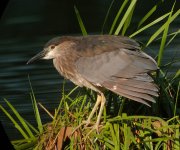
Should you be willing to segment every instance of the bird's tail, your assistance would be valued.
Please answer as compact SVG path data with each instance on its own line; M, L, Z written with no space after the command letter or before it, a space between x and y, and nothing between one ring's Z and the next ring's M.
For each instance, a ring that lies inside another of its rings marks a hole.
M113 92L130 99L144 104L150 106L146 101L154 102L155 103L153 96L157 97L158 95L158 89L157 85L152 82L153 81L151 77L147 74L146 73L144 74L138 75L133 78L127 78L129 79L123 78L117 78L113 80L107 81L104 82L103 85L105 87Z

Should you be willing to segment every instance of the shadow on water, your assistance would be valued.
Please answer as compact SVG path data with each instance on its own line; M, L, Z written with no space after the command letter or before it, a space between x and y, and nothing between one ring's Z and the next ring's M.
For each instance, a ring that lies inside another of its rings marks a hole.
M80 30L74 11L74 4L76 4L80 12L86 26L88 33L97 33L101 30L102 24L111 1L95 0L87 3L82 0L73 2L69 0L58 0L50 1L46 0L38 2L34 0L28 1L24 1L10 0L2 16L0 24L0 64L1 68L0 75L0 88L1 92L0 97L0 104L4 106L8 110L3 99L4 98L8 99L19 112L31 123L35 123L31 102L29 94L30 90L28 79L28 74L30 77L37 101L40 102L51 111L57 106L61 95L61 90L63 82L63 78L59 76L57 72L53 67L52 61L39 61L29 65L26 65L27 60L37 53L42 50L44 44L50 39L58 35L81 35ZM12 126L11 122L1 112L0 119L6 127L8 134L11 139L17 138L17 131ZM177 39L173 43L178 47L168 47L165 53L166 57L164 58L164 62L170 61L172 55L179 56L180 54L176 52L179 46ZM149 10L155 4L146 2L146 4L142 2L148 9L137 9L137 16L133 22L136 23L145 10ZM159 46L158 44L150 47L152 56L156 56ZM137 37L139 41L145 42L147 38L146 37L151 33L147 31L142 37ZM120 4L115 5L109 21L111 22ZM69 91L74 85L67 81L66 90ZM177 29L180 22L178 19L174 25L173 23L172 29ZM48 122L47 115L42 112L43 121ZM180 64L175 64L171 71L176 71L179 65ZM108 22L104 30L108 30Z

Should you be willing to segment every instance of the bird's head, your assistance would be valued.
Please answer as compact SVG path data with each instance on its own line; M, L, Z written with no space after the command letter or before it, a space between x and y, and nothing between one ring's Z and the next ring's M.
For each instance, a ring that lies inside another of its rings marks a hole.
M59 37L57 38L55 38L46 43L44 47L43 51L40 52L30 59L27 63L28 64L33 62L39 59L54 59L58 54L58 50L62 48L60 48L61 42L61 41Z
M67 36L64 36L60 37L56 37L47 42L44 47L43 51L40 52L29 60L27 63L27 64L31 63L36 60L41 59L53 59L59 56L59 55L63 55L63 52L68 50L72 48L72 47L77 44L76 43L77 41L75 37Z

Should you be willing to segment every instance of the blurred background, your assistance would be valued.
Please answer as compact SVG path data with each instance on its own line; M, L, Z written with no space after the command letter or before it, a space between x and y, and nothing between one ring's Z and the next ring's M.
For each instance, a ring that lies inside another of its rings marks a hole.
M62 84L64 80L53 67L52 61L39 61L26 66L26 62L33 56L43 49L44 44L53 37L65 35L82 35L74 10L75 4L82 18L88 34L100 34L101 32L105 17L112 0L93 0L89 1L81 0L31 0L27 1L23 0L0 0L0 11L1 15L0 22L0 105L4 105L8 112L9 108L5 105L4 98L5 98L12 103L12 104L25 119L34 125L35 121L30 96L30 87L28 79L28 75L29 75L31 82L37 101L43 104L48 110L53 111L58 105L61 95ZM141 18L157 3L157 1L151 0L147 1L139 0L138 4L136 7L132 23L136 25ZM176 37L169 47L167 47L164 53L163 64L179 57L180 57L180 38ZM8 135L12 139L17 138L17 132L7 117L0 111L0 119ZM123 1L119 0L114 2L107 22L104 27L103 32L104 34L108 33L113 20ZM170 11L174 1L172 0L167 0L166 3L162 3L159 7L157 13L152 16L152 20ZM158 26L154 26L151 30L147 30L134 38L143 43L147 42L147 37L149 37ZM157 55L159 48L159 41L156 42L149 47L145 51L154 57ZM177 31L180 23L180 18L177 18L172 24L169 32ZM40 109L43 122L46 122L50 119L45 112ZM179 68L180 64L176 63L170 68L170 72L176 72ZM64 90L69 91L74 85L67 80ZM129 28L127 35L133 31L132 24L130 30ZM177 4L175 10L180 8Z

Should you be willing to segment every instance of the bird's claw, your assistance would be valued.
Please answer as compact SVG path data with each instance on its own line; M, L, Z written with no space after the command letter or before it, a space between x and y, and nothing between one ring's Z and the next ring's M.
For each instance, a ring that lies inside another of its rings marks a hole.
M97 132L98 134L99 132L99 124L97 123L93 124L95 125L90 126L88 125L92 124L88 119L87 121L83 121L84 125L85 123L85 128L91 128L91 130L96 130Z
M86 129L89 128L91 130L87 133L86 137L90 135L89 134L93 132L95 129L96 131L99 135L99 129L101 126L96 122L94 125L91 121L87 120L86 121L82 121L82 123L77 126L73 131L72 134L82 126L84 125L84 128L82 129ZM92 124L92 126L88 126L91 124Z
M91 129L86 135L84 139L87 139L88 135L89 136L95 129L98 135L99 133L99 128L103 125L100 125L96 123L97 124L95 124L89 128L91 128Z

